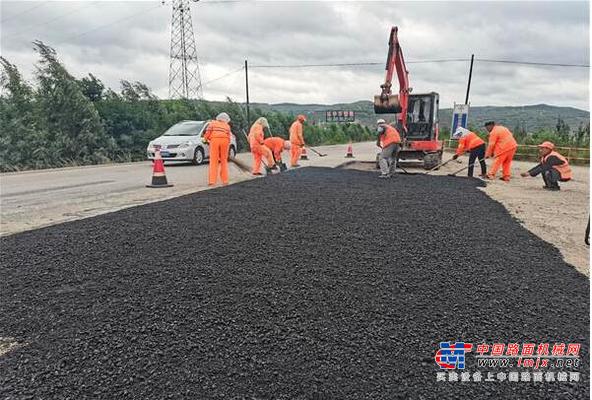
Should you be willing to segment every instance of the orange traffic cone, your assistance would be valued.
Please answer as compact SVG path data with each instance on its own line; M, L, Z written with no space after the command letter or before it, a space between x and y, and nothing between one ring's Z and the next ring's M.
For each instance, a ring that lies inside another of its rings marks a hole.
M346 158L354 158L353 151L352 141L350 139L349 145L348 143L347 151L345 157Z
M309 159L307 154L306 147L304 147L303 146L301 155L300 160L307 160Z
M173 185L168 183L167 180L164 167L164 163L160 153L160 149L156 149L153 168L152 183L145 186L155 188L172 187Z

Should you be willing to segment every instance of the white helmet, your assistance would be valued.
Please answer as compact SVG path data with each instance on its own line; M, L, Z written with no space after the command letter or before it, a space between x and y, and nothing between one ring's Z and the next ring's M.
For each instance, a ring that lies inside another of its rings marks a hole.
M264 117L260 117L254 122L261 125L265 128L269 128L269 124L266 118Z
M461 126L459 126L453 134L452 138L455 139L459 139L464 136L466 136L469 132L470 131Z
M287 140L285 140L283 146L284 149L286 150L290 150L291 148L291 142Z
M226 123L230 122L230 117L227 113L223 112L216 116L216 120L221 121L228 122Z
M383 119L378 119L376 123L377 123L377 125L387 124L385 123L387 122Z

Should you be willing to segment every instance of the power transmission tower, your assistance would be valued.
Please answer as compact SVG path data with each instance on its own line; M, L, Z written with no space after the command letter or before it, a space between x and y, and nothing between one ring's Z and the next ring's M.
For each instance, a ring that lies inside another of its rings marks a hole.
M202 98L202 86L197 55L197 49L192 25L192 21L189 0L172 0L172 7L171 41L170 52L169 87L169 98L182 98L191 99Z

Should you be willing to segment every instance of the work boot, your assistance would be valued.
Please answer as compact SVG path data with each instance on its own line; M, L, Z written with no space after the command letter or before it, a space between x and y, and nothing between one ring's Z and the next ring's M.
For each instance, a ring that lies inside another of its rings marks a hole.
M381 174L380 173L379 178L381 178L385 179L390 177L389 174Z
M501 177L499 178L501 181L508 182L510 181L510 178L508 177Z
M252 175L256 176L260 176L264 175L260 172L255 172L253 173L252 174Z
M558 186L544 186L543 188L550 191L560 191L560 187Z

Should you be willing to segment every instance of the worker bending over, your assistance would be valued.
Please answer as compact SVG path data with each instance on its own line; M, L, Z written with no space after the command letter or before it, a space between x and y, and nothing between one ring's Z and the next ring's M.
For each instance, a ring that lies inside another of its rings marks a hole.
M281 155L284 150L291 150L291 143L287 140L280 137L271 137L265 139L264 142L265 146L271 150L276 164L282 165L282 159Z
M387 124L384 119L379 119L377 122L377 129L378 135L377 144L382 150L379 156L379 165L381 172L380 178L388 178L396 174L396 168L399 151L400 151L401 137L397 129Z
M292 124L289 130L289 140L291 144L291 157L290 161L291 167L299 167L298 161L302 153L302 149L304 148L305 144L303 134L303 125L307 118L303 115L298 115L296 120Z
M486 152L486 158L495 157L493 164L487 176L488 179L495 179L498 170L502 167L502 176L500 179L506 182L510 182L511 172L511 164L517 148L517 144L511 132L508 128L497 124L493 121L485 122L485 127L489 133L488 146Z
M276 169L271 150L265 146L264 139L264 128L270 128L266 118L260 116L251 127L248 137L250 149L253 156L253 160L252 175L262 175L260 171L263 156L266 160L266 170L268 174L272 170Z
M220 177L223 184L227 185L229 180L228 165L229 148L231 136L231 129L229 124L230 118L228 114L223 112L216 116L216 120L209 123L204 133L203 138L204 142L209 144L209 176L208 183L211 187L216 184L218 173L218 168L220 168Z
M564 182L571 180L572 176L572 171L566 158L554 150L555 146L552 142L546 141L538 146L539 147L540 163L527 172L521 173L523 177L531 176L533 177L541 173L545 186L542 188L554 191L560 191L559 181Z
M485 156L486 146L484 141L475 133L463 127L458 127L453 135L453 139L459 140L455 155L453 157L454 160L466 152L470 152L469 158L468 175L469 177L473 177L474 165L478 159L481 169L481 177L486 178L486 169Z

